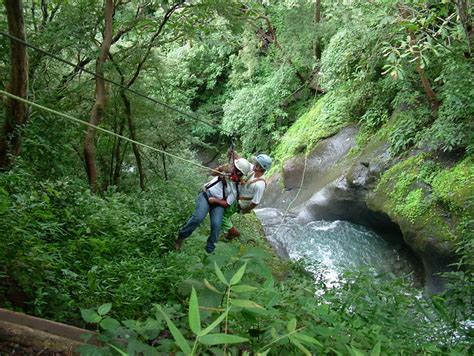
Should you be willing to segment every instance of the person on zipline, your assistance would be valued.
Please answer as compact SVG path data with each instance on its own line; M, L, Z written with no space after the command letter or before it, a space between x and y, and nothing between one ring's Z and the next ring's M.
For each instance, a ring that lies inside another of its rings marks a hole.
M196 204L195 211L184 226L180 230L174 244L176 250L181 249L185 239L190 236L193 232L203 221L209 212L210 219L211 231L206 243L205 250L209 253L213 252L220 233L224 209L232 205L236 199L239 182L241 178L249 174L252 170L252 165L245 158L235 159L234 166L235 164L236 181L230 181L222 175L215 177L205 185L196 199Z
M255 163L251 167L253 173L250 176L246 182L239 185L239 193L238 200L225 209L221 228L224 233L224 238L230 240L240 236L240 232L234 227L231 218L235 213L239 212L243 214L249 213L258 206L264 193L266 186L266 182L263 177L264 173L270 169L272 164L272 160L267 154L259 154L254 159Z

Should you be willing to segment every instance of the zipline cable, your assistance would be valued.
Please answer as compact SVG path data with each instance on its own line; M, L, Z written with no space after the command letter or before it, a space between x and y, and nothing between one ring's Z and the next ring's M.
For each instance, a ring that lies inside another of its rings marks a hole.
M0 31L0 34L33 49L59 61L80 70L85 72L95 77L103 80L119 87L136 95L175 112L179 113L192 119L207 125L232 137L232 133L229 132L198 117L185 111L178 108L172 106L161 101L150 97L113 80L107 78L101 75L91 71L83 67L66 60L56 55L46 51L21 39L11 35L3 31Z
M276 236L277 233L285 221L287 215L291 207L296 200L298 198L303 186L305 176L306 172L307 164L307 156L309 155L305 155L305 157L304 168L300 185L299 189L297 193L293 199L288 206L285 212L282 217L282 221L281 222L273 234Z
M188 163L208 171L212 171L221 175L222 172L205 166L187 159L181 157L137 141L111 131L92 124L86 121L81 120L69 115L41 105L30 101L12 94L3 90L0 90L0 94L40 109L54 114L68 119L77 123L92 127L98 130L109 134L138 145L146 148L150 150L158 152Z

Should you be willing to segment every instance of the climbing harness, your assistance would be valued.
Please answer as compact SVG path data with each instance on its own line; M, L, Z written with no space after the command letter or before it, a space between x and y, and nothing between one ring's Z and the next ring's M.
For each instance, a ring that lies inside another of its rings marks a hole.
M250 185L259 181L263 181L265 185L266 188L267 184L267 183L265 179L261 177L257 178L255 178L244 183L244 185ZM244 201L248 201L253 199L253 197L246 197L240 196L238 200Z
M204 193L206 194L206 198L208 201L208 198L207 191L211 188L216 185L220 182L222 182L223 196L222 200L223 199L225 200L227 199L226 194L227 183L225 177L221 176L218 176L216 180L213 182L207 183L204 187Z
M235 163L235 141L234 137L231 137L230 154L230 158L229 156L232 166L232 170L230 178L235 184L236 193L236 197L237 211L240 212L240 207L238 203L240 196L239 186L240 182L240 177L238 177L237 173L237 169Z

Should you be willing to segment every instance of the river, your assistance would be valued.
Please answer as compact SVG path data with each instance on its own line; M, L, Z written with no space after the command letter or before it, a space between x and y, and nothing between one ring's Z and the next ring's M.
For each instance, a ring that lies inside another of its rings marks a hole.
M277 209L271 208L256 209L256 213L264 228L266 237L282 258L287 258L297 261L303 260L306 269L313 274L316 278L324 280L328 286L335 286L344 271L368 270L378 274L383 274L390 278L396 276L409 275L415 285L422 286L422 270L408 250L401 243L392 241L362 226L345 221L314 221L307 223L302 223L293 216L287 216L282 224L283 213Z

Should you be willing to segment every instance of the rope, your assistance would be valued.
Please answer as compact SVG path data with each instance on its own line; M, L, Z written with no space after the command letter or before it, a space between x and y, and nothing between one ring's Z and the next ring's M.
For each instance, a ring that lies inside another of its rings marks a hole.
M3 90L0 90L0 94L40 109L54 114L68 119L77 123L92 127L98 130L114 136L124 140L138 145L146 148L169 156L174 158L188 163L198 167L202 169L209 170L221 174L222 172L202 165L198 163L192 161L159 149L140 142L136 141L124 136L111 131L92 124L88 122L78 119L69 115L35 103L25 99L12 94Z
M307 165L307 155L305 155L305 160L303 173L299 189L296 195L292 201L291 201L286 210L284 214L281 222L273 234L276 235L279 230L285 221L287 215L291 207L298 197L302 189L304 181Z
M59 61L63 63L85 72L95 77L103 80L119 87L138 96L176 112L188 117L194 120L205 124L209 126L230 136L233 134L196 116L180 109L174 107L159 100L150 97L126 86L120 83L107 78L101 75L91 71L83 67L66 60L58 56L46 51L27 42L21 39L11 35L3 31L0 31L0 34L33 49Z

